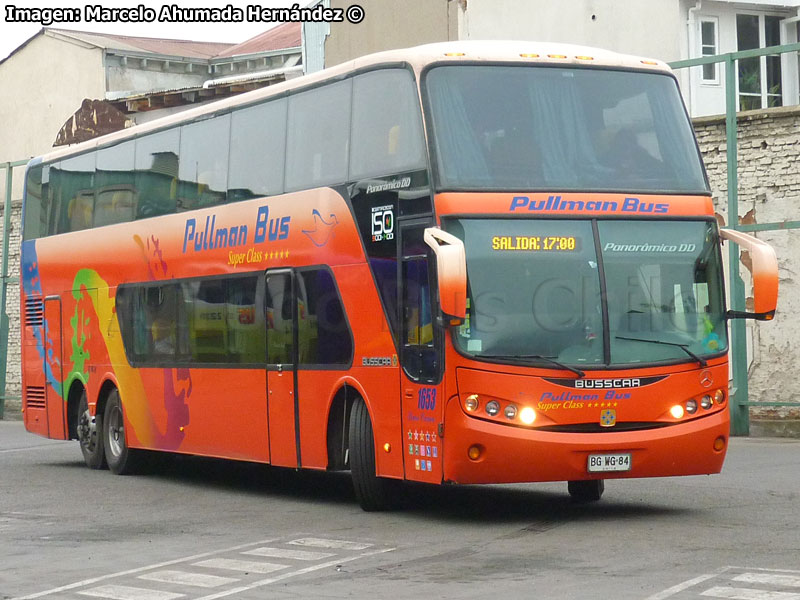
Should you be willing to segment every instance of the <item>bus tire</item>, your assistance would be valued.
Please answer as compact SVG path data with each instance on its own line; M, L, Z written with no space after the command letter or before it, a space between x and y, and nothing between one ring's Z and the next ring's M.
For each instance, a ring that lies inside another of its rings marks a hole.
M357 398L353 405L349 425L349 459L353 484L356 497L362 509L366 511L380 511L389 508L389 499L388 480L376 476L374 436L370 417L365 403L361 398Z
M105 448L106 461L110 470L117 475L124 475L133 473L138 465L139 451L128 448L125 437L124 422L122 407L118 390L114 389L109 394L106 403L103 421L103 441Z
M103 415L99 413L94 416L89 413L88 401L86 391L82 390L78 405L77 435L84 460L87 467L97 470L106 467L105 452L103 438Z
M586 503L599 501L604 491L604 480L599 479L595 480L581 480L568 482L568 491L573 501L580 503Z

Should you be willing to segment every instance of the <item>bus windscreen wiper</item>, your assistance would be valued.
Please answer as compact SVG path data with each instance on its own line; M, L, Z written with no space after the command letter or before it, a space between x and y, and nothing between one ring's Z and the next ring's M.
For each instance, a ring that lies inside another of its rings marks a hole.
M479 357L486 358L493 358L510 360L517 359L525 360L532 359L541 360L556 366L564 370L570 371L576 374L580 378L585 377L585 372L581 370L562 363L552 358L540 355L487 355L483 354Z
M615 336L616 339L644 342L678 347L699 363L701 367L707 367L707 361L688 349L688 345L674 342L669 342L658 340L618 336Z

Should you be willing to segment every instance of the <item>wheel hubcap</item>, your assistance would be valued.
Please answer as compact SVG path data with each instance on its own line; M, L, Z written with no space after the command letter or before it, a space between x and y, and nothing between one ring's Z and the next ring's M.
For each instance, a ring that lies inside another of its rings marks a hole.
M109 416L108 430L109 434L109 449L115 456L119 456L122 452L125 444L124 437L124 428L122 416L120 409L115 407Z
M95 418L91 416L88 410L87 410L81 415L78 426L78 436L80 443L87 451L92 452L96 449L97 441L96 423Z

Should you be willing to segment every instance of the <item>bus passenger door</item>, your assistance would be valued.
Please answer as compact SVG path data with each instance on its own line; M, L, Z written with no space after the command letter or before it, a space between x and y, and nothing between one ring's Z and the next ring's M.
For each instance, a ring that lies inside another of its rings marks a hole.
M300 467L299 430L297 392L297 303L295 299L295 273L289 269L278 269L266 273L265 300L266 333L267 343L267 392L270 463L277 466Z
M62 302L60 296L55 295L44 298L44 315L45 329L44 334L46 361L52 370L52 375L56 378L60 385L63 385L62 336ZM55 389L50 381L46 381L45 389L48 427L48 437L55 439L66 439L66 389L63 398L59 390Z
M423 230L430 222L401 227L401 307L401 378L405 471L407 479L435 483L442 482L442 445L439 426L442 422L443 394L440 334L433 322L431 264L428 247L423 240Z

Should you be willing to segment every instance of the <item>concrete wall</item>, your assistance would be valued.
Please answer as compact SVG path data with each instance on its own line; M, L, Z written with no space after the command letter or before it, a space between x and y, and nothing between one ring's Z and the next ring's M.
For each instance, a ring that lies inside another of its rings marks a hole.
M0 162L21 160L46 153L51 149L59 130L80 106L83 98L104 98L105 82L101 50L40 34L0 66ZM21 198L23 177L15 177L13 200ZM0 192L0 197L4 196L4 188Z
M457 27L451 24L451 13L456 10L458 2L451 0L405 0L401 2L388 2L384 0L362 0L358 3L364 8L365 18L361 23L353 25L348 22L332 23L325 47L325 66L329 67L371 53L385 50L409 47L427 43L446 41L457 38ZM345 9L353 2L346 0L331 0L331 7Z
M468 0L464 21L465 30L460 32L460 39L512 39L579 44L599 47L619 52L671 60L680 59L679 37L675 34L683 27L678 2L674 0L573 0L566 2L554 2L550 0Z
M800 162L796 161L800 150L800 107L790 107L741 113L739 119L738 149L739 163L739 218L748 223L766 223L800 219ZM751 342L750 363L750 399L754 401L765 400L790 402L799 401L794 370L800 362L800 348L796 315L800 309L800 281L796 275L800 258L800 229L756 233L757 237L771 244L777 252L780 272L780 287L778 309L774 321L764 323L748 321L748 331ZM716 209L725 224L733 218L727 214L727 180L725 126L724 118L695 118L695 128L712 187ZM800 408L757 408L752 411L754 417L785 417L800 418ZM748 271L742 267L741 272L749 296L752 284Z

